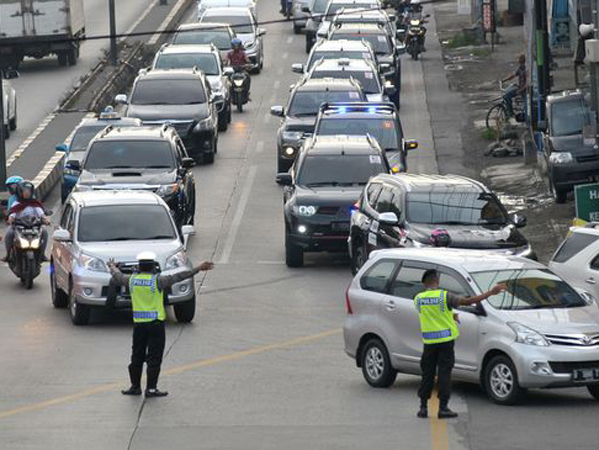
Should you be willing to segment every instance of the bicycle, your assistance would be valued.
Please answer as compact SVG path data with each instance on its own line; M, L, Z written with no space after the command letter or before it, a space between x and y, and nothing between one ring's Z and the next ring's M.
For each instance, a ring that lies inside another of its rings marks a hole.
M503 83L500 79L499 83L499 87L502 93L501 96L492 100L492 105L489 109L486 116L486 129L497 132L497 136L501 136L505 125L509 124L509 120L513 118L518 122L524 122L525 118L523 100L521 95L518 95L512 98L513 111L511 114L508 102L505 98L505 93L509 90L515 88L515 85L511 85L506 88L503 87Z

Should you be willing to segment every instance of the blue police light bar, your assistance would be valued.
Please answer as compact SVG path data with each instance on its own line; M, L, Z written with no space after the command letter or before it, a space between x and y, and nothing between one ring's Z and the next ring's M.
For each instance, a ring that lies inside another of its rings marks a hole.
M366 112L372 114L376 114L377 112L386 113L392 113L396 112L396 108L394 104L390 102L344 102L326 103L327 102L321 104L320 109L321 113L340 114L344 114L348 112Z

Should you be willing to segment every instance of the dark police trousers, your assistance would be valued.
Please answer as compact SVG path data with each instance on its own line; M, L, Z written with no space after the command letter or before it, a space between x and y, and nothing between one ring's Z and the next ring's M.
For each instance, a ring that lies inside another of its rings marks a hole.
M132 386L136 387L140 387L144 361L147 363L147 389L156 389L165 346L165 325L163 321L155 320L157 321L138 323L134 323L131 363L129 366L129 372Z
M423 402L429 400L434 386L435 376L437 372L438 380L438 396L440 400L441 406L447 406L450 396L451 372L455 362L454 349L454 340L452 341L435 344L424 344L424 350L421 359L422 381L418 393L418 395Z

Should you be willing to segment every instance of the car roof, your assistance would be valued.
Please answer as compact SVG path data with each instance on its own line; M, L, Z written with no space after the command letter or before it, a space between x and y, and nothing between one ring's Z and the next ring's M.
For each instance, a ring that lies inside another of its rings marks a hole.
M407 259L435 264L439 264L456 269L461 269L468 273L472 273L499 270L536 269L547 269L544 265L535 261L522 257L510 255L505 255L478 250L446 248L428 248L398 248L373 251L370 256L371 259Z
M222 22L195 22L193 23L189 23L183 24L178 27L178 31L186 30L185 31L193 30L210 29L211 31L221 27L227 29L227 31L231 31L231 27L230 24Z
M358 34L377 34L388 35L386 29L378 24L373 22L372 23L356 22L343 22L338 25L338 27L332 30L331 35L332 36L339 33L346 33L348 32Z
M335 78L325 77L327 78L309 79L304 81L297 86L297 91L322 91L326 90L331 91L358 91L362 89L356 80Z
M352 18L357 18L364 17L369 19L376 18L383 18L388 19L388 17L384 11L379 9L350 8L344 8L336 13L336 18L344 18L348 17Z
M187 79L196 79L200 76L200 72L193 69L153 69L153 70L138 74L138 80L145 79L178 79L182 80Z
M107 118L102 118L96 117L94 118L85 118L78 124L77 129L84 127L101 126L107 127L111 125L116 126L140 126L142 123L141 119L129 117Z
M92 191L84 191L78 192L74 191L70 197L81 207L104 206L121 205L125 204L130 205L136 204L141 205L165 205L160 197L152 192L140 190L96 190Z
M376 69L371 62L361 59L346 59L342 58L340 59L332 59L320 60L315 63L310 71L376 71Z
M328 119L342 120L367 117L370 118L377 118L389 120L395 120L399 117L393 104L386 102L377 103L369 102L354 102L350 103L331 104L330 108L322 110L322 115Z
M589 234L587 235L599 236L599 222L590 222L583 226L576 226L570 227L569 231L572 233Z
M204 17L229 15L230 16L236 16L245 15L252 16L251 10L246 7L214 7L206 10L202 15L200 20Z
M554 103L563 102L568 101L574 99L584 99L584 94L579 90L566 90L558 93L552 94L547 97L547 102Z
M253 0L202 0L202 4L207 4L216 3L220 5L227 4L236 3L236 6L240 4L254 4Z
M152 126L130 127L120 128L122 127L115 127L107 130L93 140L170 140L170 133L176 132L174 128L165 126L167 124L160 126Z
M375 4L379 4L381 3L377 0L330 0L328 4L372 4L377 3Z
M211 44L168 44L161 48L158 52L160 54L181 54L200 53L204 54L209 53L213 54L218 53L218 49L217 49Z
M370 52L371 48L368 43L362 40L355 40L339 39L337 40L323 40L319 42L315 45L315 52L320 51L362 51L366 50Z
M477 181L463 176L455 175L429 175L409 173L400 173L392 176L382 175L378 175L371 180L378 181L404 187L409 192L430 192L431 190L440 191L453 190L457 188L466 192L483 192L488 193L490 192L485 185Z
M307 154L314 155L380 155L381 151L375 139L364 136L341 135L335 135L331 136L319 136L314 138L311 144L306 150Z

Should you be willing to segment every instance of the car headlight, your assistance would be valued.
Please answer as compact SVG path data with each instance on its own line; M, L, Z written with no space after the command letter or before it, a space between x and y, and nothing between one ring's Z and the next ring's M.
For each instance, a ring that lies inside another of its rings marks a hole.
M181 268L187 265L188 261L186 253L182 250L167 258L165 266L165 270L171 270Z
M283 149L283 153L285 157L290 158L294 156L296 152L296 149L292 147L286 147Z
M178 192L179 188L178 184L174 183L174 184L163 185L157 190L157 194L160 196L169 196L174 194Z
M80 264L86 269L91 271L102 272L108 272L107 268L105 264L101 259L91 256L85 254L81 254L79 258Z
M300 216L304 216L308 217L312 216L317 213L317 209L315 206L299 205L301 206L297 206L297 212Z
M255 48L257 41L255 40L251 41L248 41L248 42L244 44L245 49L248 50L253 49L254 46Z
M540 346L548 346L551 344L541 334L528 327L516 322L509 322L507 325L515 332L516 336L516 342L517 342L529 345Z
M64 169L63 167L63 174L66 175L78 177L80 175L80 171L65 167Z
M19 237L17 243L18 241L18 244L19 248L23 249L27 249L30 248L30 242L26 239Z
M207 118L199 121L198 122L194 128L194 131L198 132L201 131L211 130L213 127L213 122L211 117Z
M549 161L554 164L565 164L570 163L573 161L573 157L571 153L569 152L552 152L549 157Z
M299 131L284 131L282 135L283 139L287 140L291 140L295 141L296 140L300 140L303 136L303 132Z

